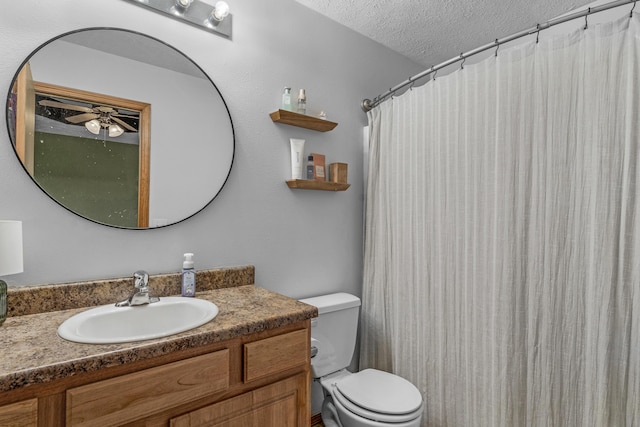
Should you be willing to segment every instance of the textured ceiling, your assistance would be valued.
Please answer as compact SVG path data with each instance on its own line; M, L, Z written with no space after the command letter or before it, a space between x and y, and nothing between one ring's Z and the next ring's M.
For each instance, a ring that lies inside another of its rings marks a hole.
M456 0L295 0L302 4L402 54L427 67L441 63L462 53L536 25L592 2L591 0L472 0L468 1Z

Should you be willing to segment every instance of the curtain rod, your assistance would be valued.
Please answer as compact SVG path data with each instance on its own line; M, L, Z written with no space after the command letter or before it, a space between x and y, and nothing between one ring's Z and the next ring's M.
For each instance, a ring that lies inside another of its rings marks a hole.
M554 19L548 21L542 24L538 24L534 27L519 32L495 41L462 54L437 65L431 67L418 74L413 76L374 98L373 101L369 99L364 99L361 103L361 107L366 113L381 103L389 96L394 94L402 88L447 66L493 48L497 48L501 45L525 36L534 34L540 31L562 23L566 22L617 7L633 3L630 15L631 17L637 0L617 0L600 6L592 7L582 11ZM587 27L587 22L585 22L585 30Z

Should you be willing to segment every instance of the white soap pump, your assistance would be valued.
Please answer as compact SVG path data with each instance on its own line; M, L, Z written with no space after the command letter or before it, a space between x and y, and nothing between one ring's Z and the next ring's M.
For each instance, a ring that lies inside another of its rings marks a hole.
M185 253L184 256L183 267L181 277L182 277L181 284L181 293L183 297L195 297L195 289L196 275L194 267L193 253Z

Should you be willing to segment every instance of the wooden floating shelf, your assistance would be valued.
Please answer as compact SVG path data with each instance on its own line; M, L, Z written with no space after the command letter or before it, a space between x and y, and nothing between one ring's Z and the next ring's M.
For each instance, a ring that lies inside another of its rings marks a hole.
M325 181L307 180L303 180L298 179L294 180L287 180L286 183L289 188L296 189L316 190L329 191L343 191L347 190L350 186L350 184L344 183L338 183Z
M333 122L315 117L297 113L290 111L280 109L270 114L270 116L273 122L285 124L322 132L326 132L334 129L339 124Z

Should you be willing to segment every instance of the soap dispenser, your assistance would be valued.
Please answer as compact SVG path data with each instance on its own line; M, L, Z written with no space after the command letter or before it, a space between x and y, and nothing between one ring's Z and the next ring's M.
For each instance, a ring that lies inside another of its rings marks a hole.
M291 88L289 87L284 87L284 92L282 96L282 100L281 109L289 111L292 111L292 101Z
M183 267L181 277L181 293L183 297L195 297L195 289L196 275L194 267L193 253L185 253L184 256Z

